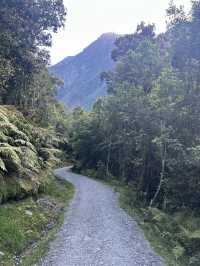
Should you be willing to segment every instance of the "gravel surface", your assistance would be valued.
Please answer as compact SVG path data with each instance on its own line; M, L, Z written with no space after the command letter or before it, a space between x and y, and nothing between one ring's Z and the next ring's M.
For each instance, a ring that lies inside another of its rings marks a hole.
M165 264L162 259L153 252L148 242L146 241L142 232L134 220L125 213L118 205L117 195L113 192L111 188L101 183L80 175L75 174L66 168L63 168L55 171L56 175L64 178L75 185L76 191L75 196L65 215L65 221L60 231L53 242L51 242L47 256L41 261L40 266L127 266L164 266Z

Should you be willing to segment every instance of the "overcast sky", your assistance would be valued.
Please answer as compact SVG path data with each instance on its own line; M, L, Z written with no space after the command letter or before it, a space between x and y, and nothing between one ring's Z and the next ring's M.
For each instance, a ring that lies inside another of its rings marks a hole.
M74 55L81 51L93 41L97 39L102 34L106 32L113 32L122 34L134 32L138 23L142 21L155 23L157 28L157 32L165 31L165 11L168 6L169 0L64 0L66 6L68 10L68 12L65 29L59 31L59 33L53 36L53 46L51 50L52 65L56 63L67 56ZM188 10L190 6L190 0L173 0L177 5L183 4L186 8Z

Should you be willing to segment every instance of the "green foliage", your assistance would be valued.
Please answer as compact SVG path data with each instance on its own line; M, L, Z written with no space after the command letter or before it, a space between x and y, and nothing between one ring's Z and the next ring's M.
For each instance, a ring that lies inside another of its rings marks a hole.
M46 73L45 78L47 82L52 80L47 73L46 67L49 57L47 50L44 48L51 46L52 37L51 32L57 32L59 28L64 25L66 11L62 0L51 1L53 0L38 1L34 0L23 0L19 2L14 0L8 1L3 0L0 9L0 27L1 29L0 36L0 101L4 104L13 104L19 106L27 111L28 107L34 110L38 101L41 101L41 92L44 96L44 93L48 94L48 98L53 94L48 89L48 87L42 87L44 82L42 73Z
M22 114L13 107L7 106L0 106L0 130L1 134L0 153L0 202L4 202L9 198L22 198L29 194L36 194L41 185L42 181L39 175L42 170L48 167L51 167L59 164L64 157L63 152L60 150L66 141L57 134L53 128L51 129L39 128L32 124L27 120L26 120Z
M145 92L149 92L152 87L152 83L156 78L159 74L161 69L161 61L159 57L159 52L158 48L155 44L148 40L143 40L145 41L141 42L135 50L129 50L125 56L118 62L115 70L116 74L116 83L112 84L115 88L123 82L128 83L137 87L142 86Z
M155 33L155 25L153 24L149 24L147 25L143 22L141 22L137 27L136 32L133 34L126 35L118 38L117 39L115 42L115 47L113 51L112 52L112 59L115 61L119 61L129 50L133 50L137 49L138 45L140 45L141 41L143 40L147 40L154 41L156 36Z

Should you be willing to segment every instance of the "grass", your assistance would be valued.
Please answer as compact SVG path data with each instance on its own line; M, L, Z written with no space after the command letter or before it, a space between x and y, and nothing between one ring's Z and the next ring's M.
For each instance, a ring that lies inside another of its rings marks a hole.
M56 178L52 175L44 176L44 183L40 190L40 194L37 198L31 197L25 199L17 202L10 202L0 206L0 265L7 266L15 265L20 260L20 265L27 266L33 265L44 253L47 247L47 243L53 236L62 223L64 218L64 209L68 204L74 193L74 189L72 185L66 181Z

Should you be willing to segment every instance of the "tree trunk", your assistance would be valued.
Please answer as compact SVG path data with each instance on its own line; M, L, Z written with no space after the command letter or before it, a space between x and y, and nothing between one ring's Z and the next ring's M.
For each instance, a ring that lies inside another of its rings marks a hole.
M160 192L164 179L165 172L166 158L166 152L167 154L166 146L166 142L164 139L164 143L162 145L161 150L162 166L160 176L160 180L156 191L154 195L154 196L150 202L149 208L151 208L154 204L154 203L156 200ZM165 130L165 124L162 120L161 123L161 135Z
M110 137L108 148L107 158L106 163L106 178L108 178L109 174L109 168L111 153L112 139L112 137Z

